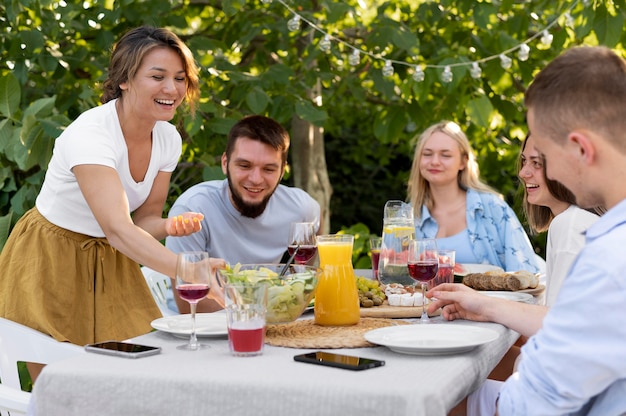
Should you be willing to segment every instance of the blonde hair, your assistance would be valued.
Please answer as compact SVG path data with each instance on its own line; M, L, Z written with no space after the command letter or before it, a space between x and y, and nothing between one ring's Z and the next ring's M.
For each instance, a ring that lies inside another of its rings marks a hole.
M470 189L485 192L489 192L501 196L499 193L480 179L479 167L475 159L475 155L467 137L458 124L451 121L444 120L427 128L418 138L415 149L411 171L407 187L408 199L412 205L414 210L414 214L416 218L421 217L422 207L424 205L431 211L433 206L430 190L430 184L421 174L419 166L425 143L434 133L439 132L443 133L451 138L458 144L461 155L461 157L465 159L466 167L458 172L457 180L460 188L466 190Z

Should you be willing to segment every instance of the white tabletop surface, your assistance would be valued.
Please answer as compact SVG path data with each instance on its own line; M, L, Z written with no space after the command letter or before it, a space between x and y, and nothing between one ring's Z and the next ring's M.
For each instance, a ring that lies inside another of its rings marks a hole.
M263 355L255 357L232 357L229 352L227 338L201 338L211 349L191 352L175 349L186 340L156 331L133 340L138 343L160 346L164 349L159 355L135 359L113 357L88 353L46 366L38 379L32 396L31 413L39 416L104 415L214 415L225 416L252 415L340 415L344 416L385 415L444 415L465 396L478 387L519 335L498 324L458 321L445 324L475 325L493 329L501 335L497 340L460 354L435 356L420 356L400 354L383 347L331 350L338 353L385 360L386 366L362 371L352 371L295 362L292 356L313 350L266 346ZM444 323L439 316L434 322Z

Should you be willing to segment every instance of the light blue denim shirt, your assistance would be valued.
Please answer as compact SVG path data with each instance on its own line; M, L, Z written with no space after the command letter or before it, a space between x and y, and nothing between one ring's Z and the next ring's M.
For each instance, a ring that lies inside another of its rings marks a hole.
M510 377L501 388L498 406L500 415L626 415L626 326L624 320L626 309L626 199L600 217L586 232L586 244L572 265L557 296L556 301L543 320L542 327L522 348L518 372Z
M467 227L473 252L479 263L496 265L507 271L525 270L535 273L539 271L539 262L527 235L516 215L506 202L493 193L468 190L466 194L466 205ZM427 208L423 205L421 218L415 220L416 238L435 238L438 231L438 225Z

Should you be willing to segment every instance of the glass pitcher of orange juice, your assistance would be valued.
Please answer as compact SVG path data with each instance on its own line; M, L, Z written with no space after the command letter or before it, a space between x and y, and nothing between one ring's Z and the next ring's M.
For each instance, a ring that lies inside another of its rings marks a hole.
M335 234L317 236L317 243L320 265L322 272L316 289L314 313L316 324L326 326L340 326L357 324L360 318L360 310L359 301L352 263L352 252L354 240L354 236L345 234Z

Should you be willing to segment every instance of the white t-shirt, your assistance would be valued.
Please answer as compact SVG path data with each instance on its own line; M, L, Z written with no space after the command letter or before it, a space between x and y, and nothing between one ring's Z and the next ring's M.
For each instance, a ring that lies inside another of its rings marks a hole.
M131 176L128 158L128 150L122 132L115 105L116 99L103 105L93 108L83 113L56 139L52 158L49 164L41 191L36 200L36 207L47 220L62 228L95 237L105 236L80 190L71 168L78 165L89 164L109 166L116 170L127 196L130 213L145 202L152 188L154 180L159 171L172 172L176 166L181 153L182 143L181 137L174 126L168 122L158 121L152 132L152 151L148 168L144 180L138 183Z
M550 306L554 304L561 285L573 262L585 244L585 239L584 232L599 218L597 215L573 205L572 205L563 212L558 215L551 221L548 232L546 248L546 276L547 280L545 298L546 305Z

